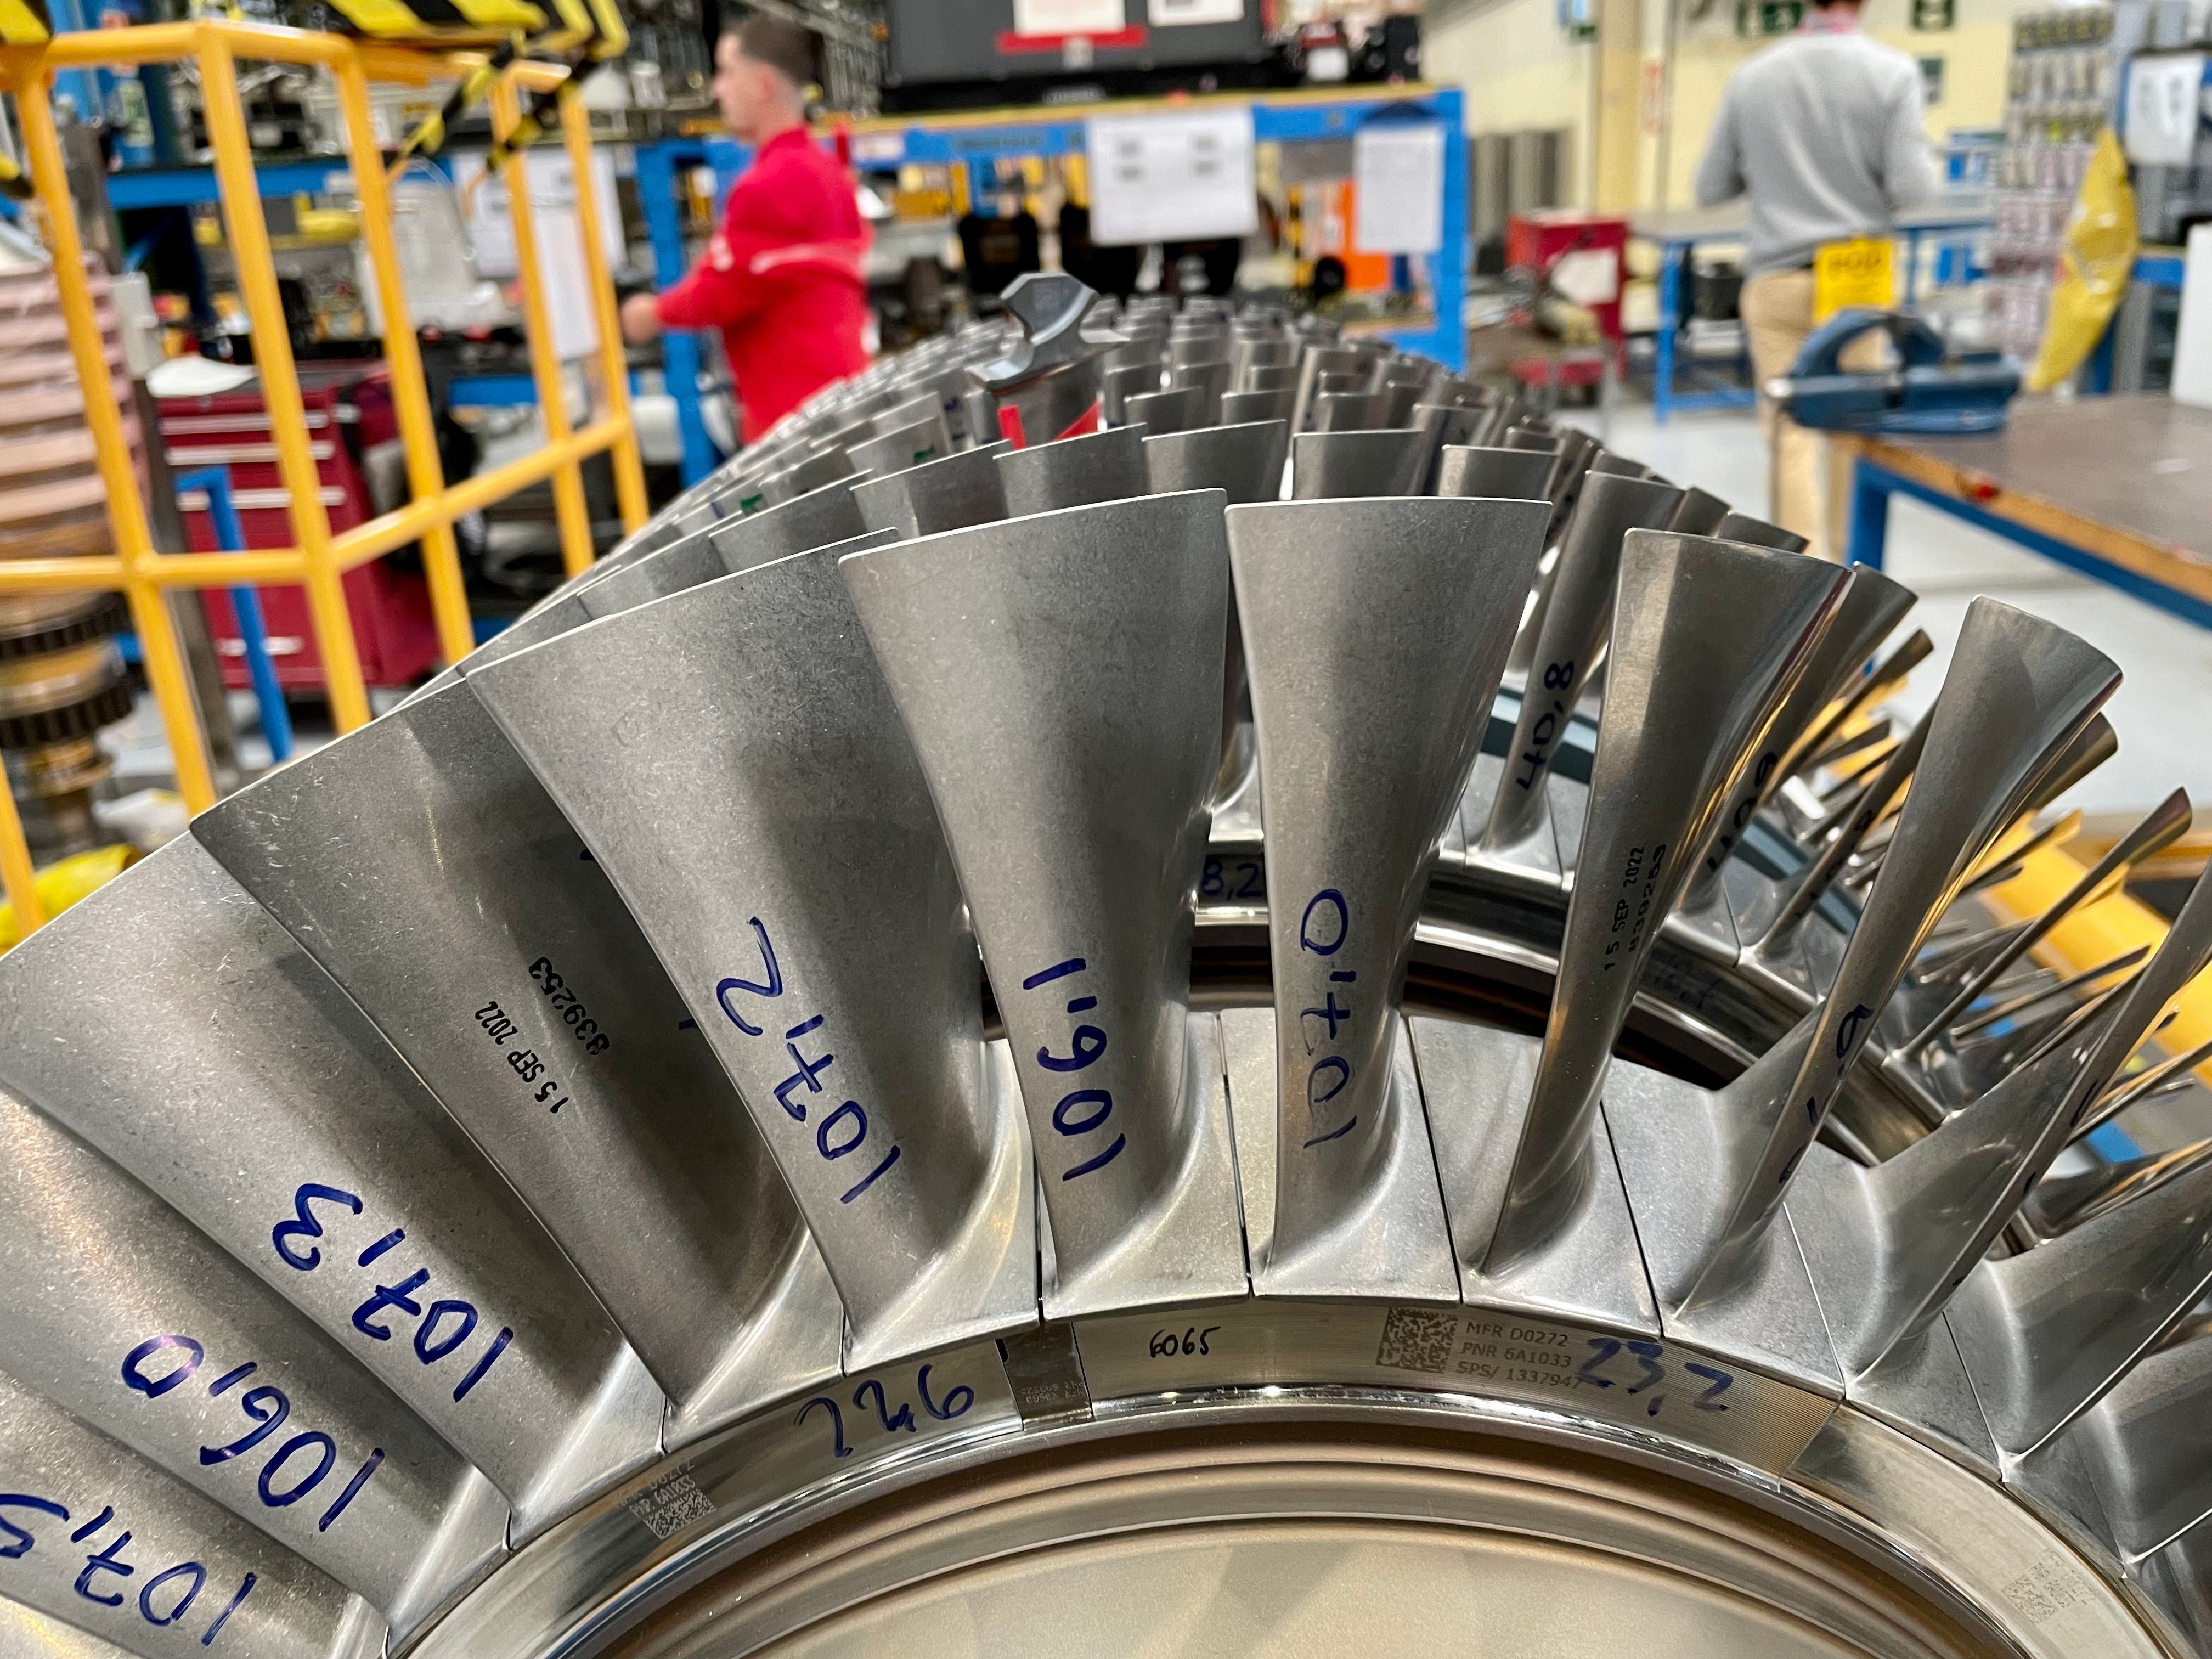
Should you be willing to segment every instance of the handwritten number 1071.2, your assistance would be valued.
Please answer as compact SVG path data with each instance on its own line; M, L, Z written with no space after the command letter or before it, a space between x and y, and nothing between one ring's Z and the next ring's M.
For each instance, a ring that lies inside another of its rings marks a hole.
M890 1409L885 1389L878 1380L868 1377L857 1386L851 1399L854 1408L872 1407L884 1433L918 1431L911 1405L902 1405L895 1413ZM926 1414L938 1421L951 1421L966 1413L975 1400L973 1389L964 1384L956 1385L940 1401L933 1398L928 1383L933 1366L925 1363L919 1368L914 1385ZM801 1424L817 1408L828 1413L833 1434L833 1455L839 1459L851 1455L854 1448L847 1443L842 1408L836 1401L827 1395L815 1395L805 1402L793 1421Z

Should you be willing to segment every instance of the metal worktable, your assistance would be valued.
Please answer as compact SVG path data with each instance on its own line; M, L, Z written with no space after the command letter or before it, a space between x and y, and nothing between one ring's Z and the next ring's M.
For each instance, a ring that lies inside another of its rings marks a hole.
M1891 495L1905 494L2202 626L2212 627L2212 412L2174 403L2164 394L2140 394L2066 403L2027 397L2014 402L2008 427L1996 433L1966 437L1835 436L1856 453L1848 544L1851 561L1881 567Z

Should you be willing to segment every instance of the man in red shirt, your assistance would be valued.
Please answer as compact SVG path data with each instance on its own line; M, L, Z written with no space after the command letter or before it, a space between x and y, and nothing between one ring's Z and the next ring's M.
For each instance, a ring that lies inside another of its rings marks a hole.
M837 161L811 143L805 127L805 86L811 78L811 56L806 31L780 18L755 15L719 38L714 90L723 122L736 138L755 149L752 162L729 194L722 222L700 264L664 294L633 295L622 307L623 331L632 344L650 342L665 328L720 328L743 407L743 439L749 444L820 386L860 370L868 361L861 340L867 305L860 264L869 240L848 173Z

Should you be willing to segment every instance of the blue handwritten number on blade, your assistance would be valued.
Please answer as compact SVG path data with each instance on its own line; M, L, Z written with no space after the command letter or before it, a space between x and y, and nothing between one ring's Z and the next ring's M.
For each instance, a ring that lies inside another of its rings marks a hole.
M1601 1367L1620 1350L1621 1345L1618 1340L1601 1337L1588 1338L1588 1346L1595 1351L1592 1357L1583 1364L1577 1374L1580 1380L1599 1388L1611 1388L1613 1381L1597 1374Z
M715 997L726 1015L745 1034L757 1036L762 1035L762 1029L747 1022L730 1004L729 993L740 990L771 999L781 995L783 988L781 973L766 930L757 917L748 919L757 938L768 980L764 985L734 976L723 979L716 986Z
M1717 1397L1732 1386L1734 1379L1730 1374L1715 1368L1693 1363L1685 1364L1684 1369L1692 1375L1708 1380L1711 1385L1692 1402L1697 1410L1711 1412L1724 1412L1730 1408Z
M1318 890L1304 908L1299 929L1300 951L1326 958L1336 956L1349 937L1349 908L1342 892L1332 888ZM1322 1005L1300 1010L1299 1031L1305 1054L1310 1058L1316 1043L1307 1021L1319 1019L1326 1027L1325 1042L1337 1042L1340 1024L1352 1017L1349 988L1356 982L1356 970L1340 969L1330 972ZM1352 1079L1352 1063L1340 1055L1327 1055L1314 1063L1306 1078L1308 1125L1318 1128L1316 1109L1337 1097ZM1324 1145L1348 1134L1358 1123L1357 1114L1335 1128L1313 1134L1302 1143L1302 1150ZM1344 988L1347 1000L1340 1006L1338 1001L1339 987Z
M1110 1091L1085 1087L1065 1094L1054 1107L1051 1118L1056 1133L1067 1138L1085 1135L1105 1127L1114 1109ZM1109 1042L1108 1033L1097 1024L1078 1024L1069 1037L1069 1054L1055 1055L1048 1045L1038 1047L1036 1062L1048 1072L1064 1074L1085 1071L1105 1054ZM1022 988L1028 992L1087 970L1087 959L1073 957L1023 979ZM1126 1135L1118 1134L1103 1151L1061 1174L1062 1182L1072 1181L1110 1164L1126 1146ZM1066 1000L1065 1011L1072 1015L1087 1012L1097 1006L1097 997L1081 994Z

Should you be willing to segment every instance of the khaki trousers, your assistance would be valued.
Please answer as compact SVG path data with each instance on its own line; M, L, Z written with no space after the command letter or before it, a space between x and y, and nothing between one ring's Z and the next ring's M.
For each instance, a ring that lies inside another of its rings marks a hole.
M1809 540L1808 552L1838 561L1843 556L1842 539L1829 533L1847 500L1847 479L1841 477L1840 458L1832 461L1825 439L1782 416L1765 394L1766 381L1788 374L1813 326L1814 276L1810 270L1761 272L1747 279L1741 292L1741 312L1758 387L1758 407L1769 457L1769 519ZM1844 353L1843 366L1853 369L1878 368L1885 350L1881 337L1865 337ZM1827 478L1826 502L1824 507L1822 480Z

